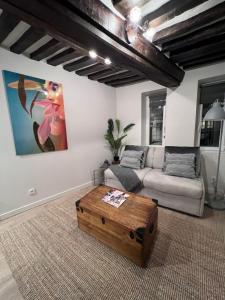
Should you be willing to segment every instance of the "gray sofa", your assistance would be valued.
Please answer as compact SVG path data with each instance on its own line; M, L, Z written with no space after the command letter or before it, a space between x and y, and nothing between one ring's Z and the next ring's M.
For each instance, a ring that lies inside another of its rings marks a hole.
M145 168L138 170L134 170L137 175L143 184L143 188L140 190L139 194L158 200L159 205L170 208L193 215L199 216L203 216L205 193L204 182L202 174L199 178L194 179L165 175L162 170L164 161L164 148L158 146L156 147L149 147ZM106 169L105 172L105 184L114 188L125 190L124 188L110 169Z

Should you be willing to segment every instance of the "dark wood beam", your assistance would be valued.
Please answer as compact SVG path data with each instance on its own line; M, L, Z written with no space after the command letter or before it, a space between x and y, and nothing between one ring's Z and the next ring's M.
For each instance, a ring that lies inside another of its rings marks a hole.
M81 70L76 71L76 74L82 76L87 76L94 73L104 70L108 68L106 65L100 64L96 63L98 64L95 64L86 68L85 68Z
M69 72L74 71L87 67L91 65L96 64L96 61L91 58L87 56L86 56L82 58L77 60L77 61L72 62L67 64L62 67Z
M196 68L205 65L214 64L225 59L225 53L223 52L222 52L212 55L190 61L184 63L183 66L184 69Z
M35 60L39 61L47 57L64 48L66 46L63 43L54 39L52 39L44 45L39 48L30 54L30 58Z
M92 80L97 80L103 78L104 78L111 75L116 73L121 72L121 69L117 68L113 67L115 68L111 68L106 70L100 71L96 73L89 75L88 78Z
M214 54L219 53L222 51L225 51L225 40L222 40L222 41L208 45L200 47L198 47L188 51L183 51L177 54L171 55L171 59L173 59L173 61L177 62L180 64L182 64L186 62L191 61L197 58L200 58L209 56Z
M154 75L156 76L160 68L170 76L174 77L178 81L183 79L184 73L175 65L171 66L171 62L166 56L162 56L160 51L151 43L146 41L147 40L142 37L142 33L137 37L133 43L129 45L126 38L125 29L126 25L124 21L114 14L102 3L98 0L85 0L81 1L73 0L65 0L64 3L74 12L79 15L84 17L87 21L101 29L101 30L107 34L107 40L109 35L110 36L122 45L136 54L136 58L140 57L145 60L151 63L152 67L157 67L154 70ZM150 75L147 71L146 77ZM143 74L143 67L141 71ZM111 24L115 24L112 27Z
M3 11L0 17L0 43L7 37L12 30L16 27L19 22L19 19L13 15L11 14L6 13L8 12Z
M142 20L142 24L146 23L144 22L149 22L150 27L156 27L167 21L168 21L181 14L207 1L207 0L178 0L170 0L156 10L144 16Z
M163 44L163 48L162 50L163 52L167 52L179 50L188 46L189 47L193 46L198 43L213 38L218 35L221 35L225 33L225 21L222 21L217 23L210 26L208 26L202 30L201 29L197 31L197 32L176 40L173 42Z
M104 78L97 80L102 83L110 83L112 81L122 79L131 77L135 75L135 74L130 71L127 71L119 74L117 74Z
M31 27L10 47L10 51L19 54L23 53L24 51L36 42L46 35L45 31Z
M72 48L70 48L52 57L47 60L47 63L51 65L56 66L60 64L65 63L67 61L78 58L82 56L82 53L80 51L76 51Z
M112 3L117 10L125 17L129 15L130 10L136 6L140 7L147 3L150 0L112 0Z
M193 17L186 20L173 25L167 28L163 29L155 34L153 38L153 42L158 45L161 45L165 43L176 39L185 36L198 30L205 27L218 22L225 19L225 2L223 2L210 9L207 10Z
M106 82L106 84L111 85L121 84L126 83L132 82L136 80L143 79L144 79L144 77L139 75L133 75L131 76L126 78L116 79Z
M111 86L114 87L120 87L129 85L138 83L148 80L145 78L140 78L139 76L139 79L137 78L126 80L121 80L120 82L112 84L106 84Z
M166 57L155 47L150 43L144 44L142 40L138 38L135 43L131 45L127 44L124 30L125 26L125 22L115 15L104 5L99 1L95 0L73 1L45 0L41 1L35 0L28 2L25 0L15 1L17 0L0 0L0 7L10 12L20 16L21 19L36 27L44 29L54 38L61 41L66 42L69 47L76 48L78 46L83 49L88 49L95 48L101 57L105 57L110 55L112 60L115 65L119 65L131 70L140 72L149 79L168 87L174 87L179 85L185 73Z
M223 58L218 59L211 61L210 60L200 63L196 64L192 64L186 65L184 67L185 70L190 70L198 68L206 67L210 65L212 65L223 62L225 61L225 57Z

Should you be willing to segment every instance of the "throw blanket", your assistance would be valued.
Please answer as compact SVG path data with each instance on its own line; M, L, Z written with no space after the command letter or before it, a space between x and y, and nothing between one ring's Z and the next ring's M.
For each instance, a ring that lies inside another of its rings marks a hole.
M112 165L109 167L114 174L118 179L125 189L126 191L131 192L137 192L142 186L142 184L135 172L130 168L123 167L118 165Z

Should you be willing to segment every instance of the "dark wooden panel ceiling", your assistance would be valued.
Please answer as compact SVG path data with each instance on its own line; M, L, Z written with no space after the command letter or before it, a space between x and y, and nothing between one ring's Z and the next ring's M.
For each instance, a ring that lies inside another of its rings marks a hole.
M93 0L75 1L71 0L61 1L45 0L41 1L35 0L29 2L24 0L0 0L0 8L4 9L0 17L0 43L4 44L12 31L16 31L18 25L20 21L25 22L31 26L10 45L9 50L19 54L24 54L35 60L40 60L45 59L47 63L56 66L62 64L64 69L82 76L87 76L92 80L98 80L103 83L113 86L117 86L148 80L152 80L162 85L169 87L177 87L183 79L184 73L174 62L170 60L151 43L147 41L141 36L136 39L134 43L129 44L125 33L126 23L114 14L104 5L98 0ZM99 56L94 60L89 57L88 51L93 48L96 50ZM112 65L107 65L103 62L105 57L110 57L112 61ZM50 37L46 42L41 43L45 37ZM40 41L40 47L35 47ZM117 75L124 72L124 74L118 77ZM149 2L142 0L142 4Z

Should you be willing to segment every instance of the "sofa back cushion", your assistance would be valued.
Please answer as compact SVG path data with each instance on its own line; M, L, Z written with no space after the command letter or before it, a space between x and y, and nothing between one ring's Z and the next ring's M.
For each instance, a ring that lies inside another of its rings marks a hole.
M154 147L151 147L150 145L148 152L146 160L146 166L150 168L153 168L153 163L154 151Z
M162 169L164 161L164 151L165 153L164 147L160 146L149 146L149 149L146 161L146 166L151 168Z
M153 162L153 168L156 169L162 169L164 164L164 157L165 149L164 147L156 146L158 147L154 147Z

